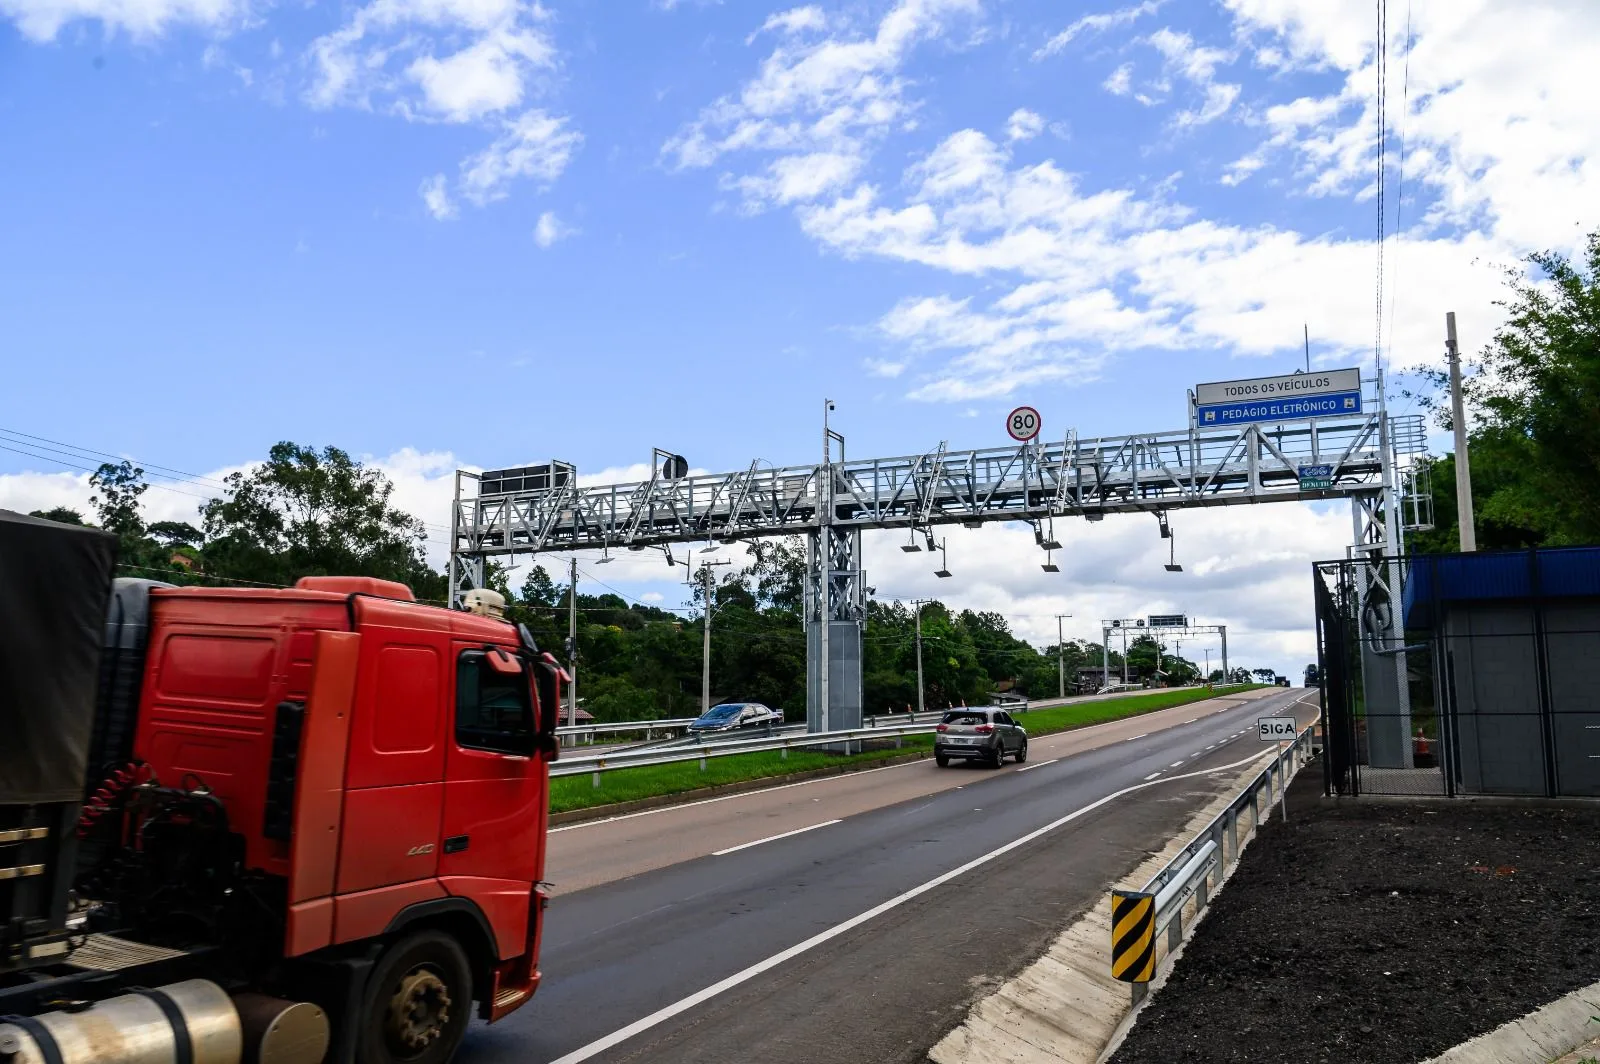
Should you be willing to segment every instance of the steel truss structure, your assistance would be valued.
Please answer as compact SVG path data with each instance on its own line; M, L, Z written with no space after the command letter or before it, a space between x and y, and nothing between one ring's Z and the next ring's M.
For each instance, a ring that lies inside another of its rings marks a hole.
M1101 621L1103 658L1102 663L1103 684L1110 685L1110 665L1111 633L1118 632L1152 636L1159 643L1164 636L1179 640L1190 636L1209 635L1221 635L1221 654L1224 684L1231 682L1229 674L1226 625L1205 625L1190 623L1183 625L1149 625L1144 618L1106 619ZM1126 667L1126 652L1124 652L1124 667Z
M860 532L898 529L933 546L934 526L1011 521L1030 522L1041 546L1056 547L1053 519L1144 512L1164 517L1172 509L1288 501L1355 499L1359 549L1382 555L1399 538L1402 508L1417 527L1430 517L1422 416L1388 417L1380 401L1377 412L1269 425L1207 427L1089 439L1070 434L1060 441L954 451L943 445L918 455L838 461L780 468L756 462L740 472L670 476L677 470L654 463L652 479L640 483L580 486L576 475L548 477L546 488L490 494L464 490L480 480L475 473L457 472L450 559L450 599L454 606L470 588L483 586L485 560L493 556L606 549L642 550L703 541L729 543L770 535L805 534L810 540L811 575L807 587L808 657L833 662L840 653L859 655L859 634L866 603ZM821 669L815 660L810 666L812 703L835 675L855 688L854 705L836 714L837 692L807 708L813 731L859 725L859 673ZM1301 487L1300 466L1329 466L1323 487Z

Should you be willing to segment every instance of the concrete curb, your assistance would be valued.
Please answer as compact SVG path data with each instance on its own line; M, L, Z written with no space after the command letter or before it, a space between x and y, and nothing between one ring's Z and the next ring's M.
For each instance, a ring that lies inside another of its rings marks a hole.
M1485 1034L1463 1043L1432 1059L1424 1064L1545 1064L1582 1047L1600 1032L1600 1025L1593 1018L1600 1014L1600 982L1568 994L1555 1002Z
M1114 1047L1131 1024L1131 986L1111 978L1111 924L1109 890L1087 913L1059 935L1043 956L972 1007L965 1021L929 1050L929 1061L937 1064L1096 1064ZM1261 763L1238 770L1215 799L1191 817L1182 831L1117 884L1140 888L1231 802L1237 793L1261 772ZM1248 835L1240 834L1241 848L1254 838L1258 825L1251 823ZM1193 928L1193 900L1186 909L1185 928ZM1163 972L1152 989L1165 979Z

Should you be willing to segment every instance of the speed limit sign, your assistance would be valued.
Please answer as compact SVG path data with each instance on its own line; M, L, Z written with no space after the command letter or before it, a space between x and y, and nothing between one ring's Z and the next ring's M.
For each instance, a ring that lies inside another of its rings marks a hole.
M1012 411L1007 417L1007 432L1013 439L1024 442L1036 438L1041 428L1041 419L1039 414L1033 407L1023 406Z

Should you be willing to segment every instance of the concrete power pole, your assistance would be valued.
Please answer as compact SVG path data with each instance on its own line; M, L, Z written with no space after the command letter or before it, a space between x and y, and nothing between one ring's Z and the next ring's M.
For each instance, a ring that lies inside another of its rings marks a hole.
M1062 625L1062 621L1074 615L1055 615L1058 622L1058 698L1065 699L1064 668L1064 641Z
M1465 421L1460 360L1454 311L1446 314L1447 340L1447 355L1450 372L1451 399L1455 444L1455 472L1458 509L1459 543L1461 552L1476 552L1475 527L1467 433Z
M922 633L920 619L921 606L928 600L914 600L916 631L915 644L916 656L917 692L917 711L920 715L924 710L924 689L922 647Z
M711 709L710 699L710 674L711 628L713 605L713 571L715 566L732 564L725 562L707 562L702 565L701 575L704 603L702 689L702 715Z
M577 723L576 717L578 689L578 663L576 590L578 577L577 560L574 556L570 561L569 590L569 660L570 672L568 726L573 728Z

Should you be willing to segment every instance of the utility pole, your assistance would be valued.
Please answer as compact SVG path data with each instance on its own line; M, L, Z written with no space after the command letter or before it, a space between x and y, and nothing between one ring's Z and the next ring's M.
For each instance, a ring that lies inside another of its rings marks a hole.
M1446 314L1447 340L1447 355L1450 372L1451 399L1455 444L1455 472L1458 509L1459 543L1461 552L1472 552L1476 551L1474 512L1468 451L1467 429L1465 422L1462 381L1455 315L1453 311Z
M1103 636L1103 669L1102 686L1109 686L1109 627L1103 626L1102 634Z
M1127 627L1123 626L1122 632L1123 682L1126 686L1129 682Z
M713 607L713 583L714 567L732 565L730 561L702 563L701 576L704 606L703 642L702 693L702 715L711 709L710 693L711 626Z
M1058 698L1065 699L1064 668L1064 641L1062 625L1063 619L1070 618L1074 615L1055 615L1058 622Z
M921 608L928 600L914 600L916 631L915 644L916 654L917 694L917 711L920 715L924 710L924 689L922 647L922 633L920 619Z
M1204 679L1209 683L1210 681L1209 655L1210 653L1209 648L1205 648L1205 667L1206 671Z
M570 560L569 593L569 649L568 653L570 670L568 726L575 727L577 723L576 717L578 686L578 662L576 589L578 578L577 560L575 556Z

